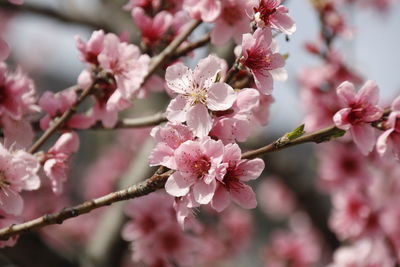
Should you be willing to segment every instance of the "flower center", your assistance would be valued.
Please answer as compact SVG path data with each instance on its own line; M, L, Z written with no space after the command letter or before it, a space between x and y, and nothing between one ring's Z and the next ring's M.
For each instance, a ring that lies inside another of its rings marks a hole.
M258 24L262 24L263 28L264 27L270 24L270 16L274 14L276 12L276 8L278 4L279 3L275 0L260 0L258 8L254 7L255 19Z
M353 125L356 124L363 122L363 118L365 114L365 110L363 106L361 104L357 103L356 103L349 106L353 109L352 110L349 115L348 118L349 123Z
M202 157L195 161L192 166L193 173L194 173L200 178L207 174L211 166L211 164L209 160L206 156L202 156Z
M193 90L187 95L186 96L189 100L191 105L193 106L199 103L206 105L207 94L207 90L204 88L199 88L196 86L197 87Z
M247 50L248 56L247 58L242 64L253 70L261 70L263 69L270 70L271 60L272 62L270 53L267 53L263 51L255 49L256 50Z

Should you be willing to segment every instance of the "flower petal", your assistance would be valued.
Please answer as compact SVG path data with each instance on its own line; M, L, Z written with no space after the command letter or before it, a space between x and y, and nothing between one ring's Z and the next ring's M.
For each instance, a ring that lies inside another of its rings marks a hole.
M200 104L196 104L195 106L191 107L187 113L187 123L188 127L192 130L197 137L202 137L207 136L210 131L212 127L212 120L209 114L207 109L204 105Z
M220 212L229 206L230 202L231 202L229 193L222 184L218 184L218 185L211 203L212 206L216 211Z
M214 180L209 184L207 184L202 181L199 181L193 185L193 194L195 201L199 203L200 204L209 204L212 199L214 195L214 193L216 189L216 181Z
M171 195L177 197L186 196L189 192L190 186L193 184L194 180L189 177L185 177L180 174L179 172L175 172L168 178L165 187L166 192Z
M236 99L236 94L231 86L225 83L214 83L210 88L208 93L207 102L207 106L210 110L217 111L222 110L226 110L232 107L233 104Z
M350 129L353 139L353 140L357 146L360 150L362 154L367 155L372 151L375 144L376 137L375 136L375 129L371 126L368 124L365 124L361 125L355 125Z

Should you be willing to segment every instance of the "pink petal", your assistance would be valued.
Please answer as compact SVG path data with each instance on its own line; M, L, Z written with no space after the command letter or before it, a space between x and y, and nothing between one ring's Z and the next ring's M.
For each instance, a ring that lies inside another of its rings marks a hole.
M368 80L363 86L357 95L358 101L360 101L362 103L366 103L377 104L379 99L379 89L377 85L374 81L370 80Z
M169 121L176 122L184 122L187 120L188 104L186 100L182 95L178 95L175 99L171 100L171 101L167 108L166 113L166 117L167 117Z
M186 177L182 176L179 172L175 172L168 178L165 187L166 192L171 195L177 197L186 196L189 192L190 187L194 182L196 180Z
M53 152L64 153L68 154L76 152L79 148L80 143L79 142L79 138L76 132L68 132L61 135L54 145L49 151Z
M356 96L355 89L353 84L347 81L345 81L337 87L336 92L337 90L337 94L341 101L347 106L348 106L356 101Z
M222 68L220 60L218 60L216 56L212 55L209 55L209 56L199 62L194 71L194 76L197 83L199 87L203 87L208 88L212 86L214 84L217 73L220 72Z
M142 8L138 7L137 7L133 9L132 8L131 15L135 23L142 33L146 31L148 28L152 26L152 19L147 16Z
M165 78L167 86L173 91L180 94L184 94L190 91L190 89L192 85L192 74L190 69L182 63L178 63L168 67L166 70Z
M270 29L269 28L265 28L263 29L259 28L254 32L253 37L255 40L254 47L255 45L256 49L263 50L269 50L270 45L271 47L272 39L272 33Z
M272 93L273 85L273 80L271 75L268 70L256 70L258 71L253 71L254 77L255 82L257 87L262 94L268 95Z
M173 19L172 15L169 12L165 11L160 11L155 17L153 21L153 26L154 28L159 30L160 33L164 34L168 29L172 23Z
M7 147L14 145L16 149L17 147L22 148L26 148L31 145L35 134L32 127L30 122L27 120L14 120L6 116L4 116L2 120L4 136L4 145Z
M212 160L219 163L222 160L224 152L224 146L222 142L220 140L216 141L211 139L207 139L202 145L202 148L204 152L208 157L212 158Z
M400 96L396 97L391 106L393 112L394 111L399 111L400 113Z
M384 155L387 150L388 146L388 142L390 142L390 138L388 141L388 139L394 130L395 129L389 129L380 135L377 140L376 145L377 152L382 156Z
M234 33L235 29L234 27L231 27L227 25L223 22L220 22L216 24L212 30L211 35L211 40L212 44L218 45L222 45L226 43L227 43Z
M220 212L229 206L230 202L231 202L229 193L225 188L225 187L220 184L218 184L217 188L213 197L211 204L214 209L219 212Z
M0 192L0 209L4 210L6 213L15 215L19 215L22 213L23 207L23 200L21 196L16 192L9 188L3 188Z
M353 139L353 140L357 146L360 150L362 154L367 155L372 151L375 144L376 139L375 134L375 129L371 126L368 124L365 124L361 125L355 125L350 129Z
M10 53L10 49L8 45L4 40L0 38L0 61L4 61L9 55Z
M348 117L352 110L351 108L345 108L340 110L334 115L333 120L336 126L337 127L344 130L349 130L351 127L351 125L348 120Z
M222 110L226 110L232 107L233 104L236 99L236 94L231 86L225 83L214 83L210 88L208 93L207 102L207 106L210 110L217 111Z
M214 180L209 184L207 184L202 181L199 181L193 185L193 194L195 201L199 203L200 204L208 204L212 199L214 195L214 193L216 189L216 181Z
M191 107L187 113L187 123L188 127L192 130L197 137L202 137L207 136L210 131L212 127L212 120L208 112L208 110L204 105L200 104L196 104L195 106Z
M220 16L221 8L221 3L220 1L210 0L202 0L203 2L202 6L203 10L203 11L201 14L201 19L206 22L211 22L218 18L219 14Z
M242 162L238 165L237 170L241 174L239 178L242 181L246 181L253 180L259 177L264 169L265 168L265 164L263 160L258 158L257 159L247 160L243 162Z
M248 209L252 209L256 207L257 203L255 195L251 187L238 181L238 182L235 183L239 184L230 189L231 196L233 201L238 204L242 207Z
M174 153L174 150L169 146L165 143L158 143L151 153L149 157L149 160L150 166L154 166L161 165L165 166L171 169L176 169L176 165L173 157Z
M293 34L296 30L296 25L292 18L288 15L284 13L278 12L276 12L271 18L270 23L272 27L277 29L282 32L289 35Z
M238 144L234 143L235 144L229 144L225 146L224 153L223 162L239 162L241 159L241 150Z

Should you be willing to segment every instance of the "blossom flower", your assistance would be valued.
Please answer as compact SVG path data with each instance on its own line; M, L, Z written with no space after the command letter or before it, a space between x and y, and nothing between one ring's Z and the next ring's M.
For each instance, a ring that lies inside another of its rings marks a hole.
M157 15L153 18L147 16L142 8L137 7L132 10L131 14L133 19L141 32L143 42L148 46L151 47L161 40L171 25L173 20L172 15L166 11L162 11L156 14Z
M98 56L101 52L103 50L104 44L105 34L103 30L99 30L93 32L88 42L86 43L82 40L81 40L79 36L75 36L76 45L79 51L81 52L80 57L81 61L96 65L100 64L99 63L98 60Z
M379 136L377 140L377 144L376 145L378 153L382 156L389 150L393 150L394 154L398 160L400 157L400 97L397 97L393 102L391 106L391 112L385 125L386 131Z
M188 127L184 125L176 123L167 123L165 127L157 126L151 130L151 135L155 140L158 143L151 153L149 158L150 166L162 165L172 169L176 169L176 164L174 158L174 152L180 145L186 141L190 140L194 140L194 136Z
M211 32L211 42L217 45L221 45L225 43L232 37L233 37L236 43L240 43L242 38L242 34L246 33L250 31L250 19L248 14L251 14L252 8L254 5L255 0L226 0L221 2L222 6L221 9L221 13L215 21L215 25Z
M256 89L250 88L244 88L237 93L237 97L230 110L219 112L214 112L214 120L212 128L210 132L210 136L216 137L224 142L225 144L235 142L235 140L242 142L246 141L249 136L256 126L261 125L266 125L268 121L269 109L273 101L274 101L272 96L262 95Z
M271 30L267 29L257 29L253 35L244 33L242 43L242 56L240 59L240 63L244 66L249 68L253 74L256 85L259 91L263 94L271 94L273 86L273 78L280 80L285 80L287 76L286 72L283 68L285 61L281 54L277 53L277 46L273 43Z
M207 204L212 200L217 184L217 179L221 180L226 171L227 164L222 162L224 151L224 144L220 141L215 141L209 138L205 138L195 141L187 141L180 145L174 154L177 169L168 179L165 186L166 191L171 195L177 197L181 197L186 195L190 192L193 192L193 196L195 201L200 204Z
M261 209L265 214L274 219L283 219L289 217L290 214L294 212L297 204L295 197L289 189L279 178L275 177L268 177L268 179L264 179L260 185L259 185L257 194L258 198L259 205Z
M57 194L61 194L62 190L63 182L67 181L68 163L71 154L77 151L79 147L79 139L78 135L74 132L68 132L61 135L54 145L48 151L45 156L46 160L43 167L46 175L51 180L53 192Z
M377 105L379 90L374 81L367 81L358 93L356 94L353 83L343 82L337 89L337 94L344 105L344 108L338 111L333 118L335 125L339 128L345 130L350 130L354 141L357 146L364 155L366 155L371 152L375 144L375 130L368 123L378 120L383 115L383 110Z
M57 93L47 91L43 94L39 100L39 106L47 113L40 121L40 126L42 130L46 130L49 127L52 120L53 119L60 116L73 105L76 101L76 95L75 90L67 89ZM65 128L84 129L89 128L93 123L94 125L94 120L89 117L82 114L74 114L65 124Z
M256 7L254 7L254 18L258 26L262 28L266 27L270 27L277 30L290 35L296 31L296 25L292 19L288 14L288 10L285 6L281 5L282 0L259 0L259 5Z
M38 189L40 186L40 179L37 173L40 167L38 160L32 155L22 150L10 151L5 148L1 143L0 146L0 209L6 213L14 215L20 215L23 209L23 200L19 193L23 190L29 191Z
M342 247L335 251L333 257L333 263L327 266L330 267L355 266L367 266L365 267L380 266L391 267L395 266L395 260L391 254L390 250L386 244L384 240L378 239L362 239L349 246Z
M227 110L231 107L236 97L234 90L228 84L220 82L216 82L217 77L222 68L217 58L211 55L206 58L201 60L194 70L191 70L182 63L175 64L167 68L166 75L167 86L179 96L172 100L167 108L166 115L169 120L175 122L187 122L188 127L193 131L196 136L201 137L207 136L212 126L212 120L208 110L215 111Z
M229 144L225 146L224 155L222 162L227 164L226 174L217 183L217 188L211 203L213 208L220 212L226 208L230 203L231 197L234 202L247 209L255 208L257 204L256 198L252 188L244 183L245 182L258 178L261 174L265 166L263 160L259 159L245 160L247 159L241 159L241 150L237 144Z
M108 33L104 39L104 48L98 56L99 63L102 68L114 76L118 90L124 99L130 99L135 94L142 84L147 73L148 67L150 60L149 55L141 55L138 47L134 45L123 42L122 43L116 34Z
M186 10L190 15L193 19L201 20L207 22L212 22L216 20L219 16L221 12L222 5L220 0L185 0L183 6L184 10Z
M40 111L40 109L36 104L36 91L33 81L19 68L14 72L9 72L5 63L0 62L0 122L2 125L5 137L5 145L8 146L14 143L21 147L26 147L30 145L34 136L33 130L29 122L28 117Z

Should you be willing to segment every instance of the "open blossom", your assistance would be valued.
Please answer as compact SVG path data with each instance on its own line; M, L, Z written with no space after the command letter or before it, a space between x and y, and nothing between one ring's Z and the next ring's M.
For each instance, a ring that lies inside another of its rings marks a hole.
M19 193L23 190L35 190L39 188L40 184L40 179L37 173L40 166L38 160L32 155L22 150L9 151L0 144L0 210L10 214L17 215L21 214L23 207L23 200Z
M242 38L242 34L246 33L250 31L250 19L248 14L251 14L252 8L255 4L253 3L257 0L222 0L221 14L215 22L215 25L211 32L211 42L217 45L221 45L227 42L231 38L233 37L236 43L240 43Z
M357 146L364 155L366 155L371 152L375 144L375 130L368 123L378 120L383 115L383 110L378 106L379 90L374 81L367 81L358 93L355 92L354 85L348 82L343 82L337 89L337 94L344 105L344 108L338 111L333 118L335 125L339 128L345 130L350 130L354 141Z
M222 142L213 140L209 138L205 138L195 141L187 141L179 146L179 148L175 151L174 156L177 168L176 170L168 179L165 186L166 191L171 195L177 197L181 197L186 195L190 192L192 192L195 201L200 204L207 204L212 200L217 184L217 180L221 180L226 171L227 164L222 162L224 151L224 146Z
M185 0L183 6L184 10L188 11L188 12L193 19L202 20L206 22L212 22L217 19L221 12L221 0Z
M191 70L182 63L175 64L167 68L166 73L166 79L168 87L173 91L179 95L172 100L167 108L166 115L169 120L175 122L187 122L188 127L199 137L207 136L212 126L212 119L208 111L221 111L229 109L232 105L236 98L236 94L231 86L225 83L220 82L216 82L217 76L222 70L220 62L215 56L210 55L206 58L201 60L194 70Z
M144 80L144 78L147 73L150 60L149 55L141 55L139 48L137 46L123 42L122 43L116 34L108 33L104 38L104 48L98 56L98 60L102 68L114 76L118 90L125 99L129 99L138 91Z
M132 10L131 14L133 19L141 32L143 42L147 45L151 47L152 46L162 39L172 23L173 19L172 15L166 11L162 11L156 14L154 18L147 16L142 8L137 7Z
M176 166L174 158L174 152L180 145L186 141L195 139L192 133L188 127L184 125L176 123L168 123L164 127L157 126L151 130L151 135L157 143L156 147L152 151L149 158L150 166L162 165L172 169L176 169Z
M277 30L290 35L296 31L296 25L293 20L288 14L288 10L285 6L281 5L282 0L259 0L259 5L256 7L254 7L254 18L258 26L262 28L266 27L270 27Z
M45 172L46 176L48 176L51 181L52 185L52 190L57 194L61 194L62 190L63 183L67 180L68 164L69 159L72 153L76 152L79 147L79 139L78 135L74 132L68 132L63 134L62 134L53 147L51 147L45 156L46 161L45 162L43 168Z
M387 130L378 137L377 144L377 150L380 155L384 155L387 151L392 150L397 159L400 159L400 97L397 97L393 102L391 108L391 112L385 125Z
M216 211L222 211L231 203L231 197L233 201L243 207L248 209L255 208L257 204L255 194L250 186L246 185L245 182L258 178L261 174L265 166L265 165L262 159L255 159L249 160L245 159L241 159L241 150L237 144L229 144L225 146L224 155L222 162L227 164L226 174L217 182L217 188L211 204Z
M244 33L242 43L242 56L240 59L240 63L250 69L253 74L256 85L259 91L263 94L271 94L273 87L273 78L280 80L285 80L287 76L286 72L283 68L285 64L285 61L281 54L277 53L277 47L272 38L272 32L268 29L257 29L253 35Z

